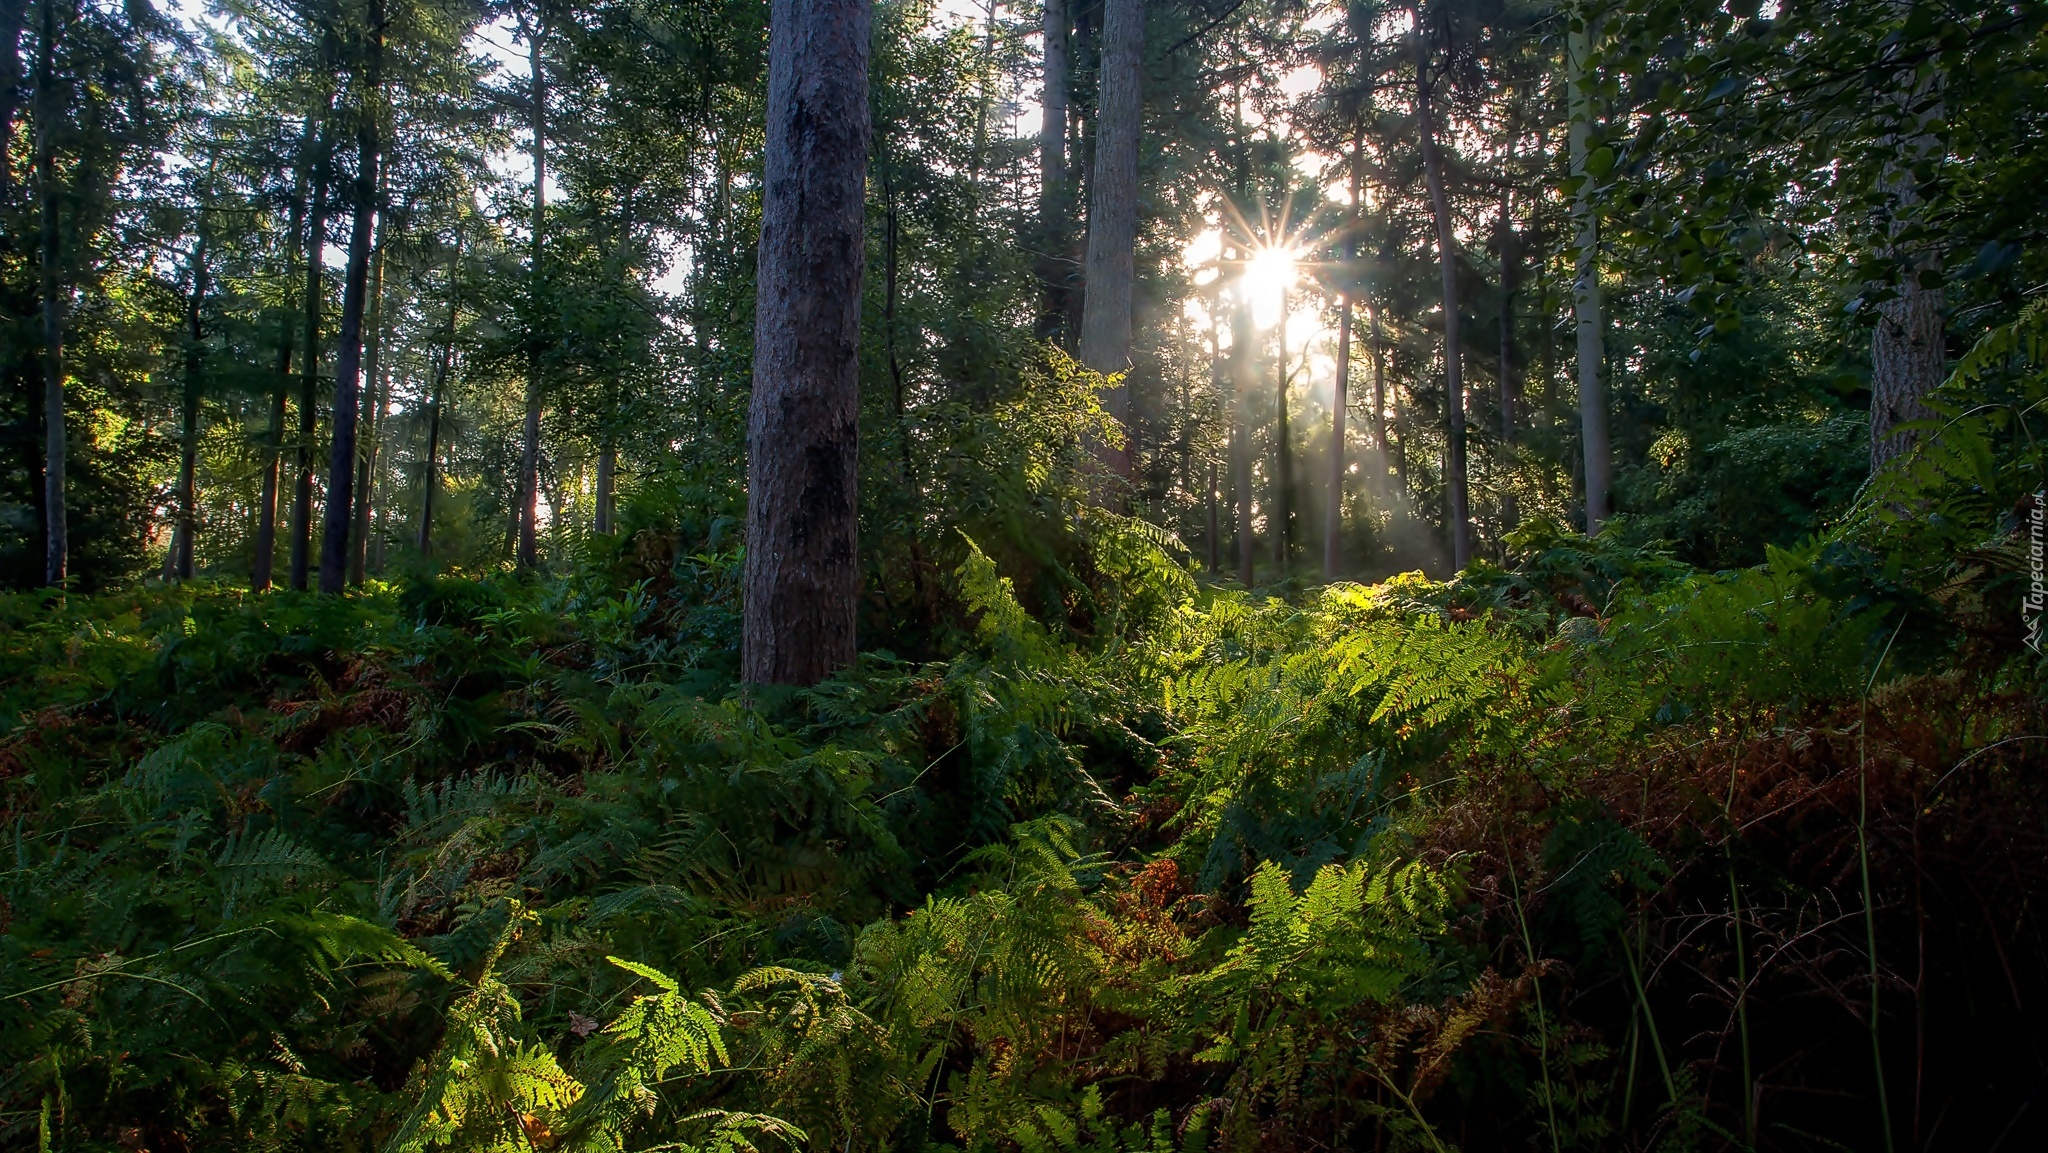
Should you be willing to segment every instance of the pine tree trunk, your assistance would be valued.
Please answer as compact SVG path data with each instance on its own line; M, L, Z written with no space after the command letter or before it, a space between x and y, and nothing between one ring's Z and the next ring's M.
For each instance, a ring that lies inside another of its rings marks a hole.
M1465 392L1462 379L1462 353L1456 265L1456 237L1445 185L1442 157L1438 148L1433 86L1436 79L1429 74L1433 37L1422 36L1417 39L1416 107L1422 158L1439 250L1443 323L1443 349L1448 425L1446 468L1449 503L1448 516L1454 567L1461 572L1471 560L1471 534L1467 485ZM1423 13L1416 11L1419 28Z
M1276 578L1286 578L1292 558L1292 452L1288 390L1289 378L1289 357L1287 339L1288 292L1283 288L1281 292L1279 321L1276 327L1277 355L1276 377L1275 472L1273 515Z
M1339 295L1338 349L1333 387L1330 460L1324 524L1323 574L1326 581L1335 581L1341 562L1341 536L1345 487L1347 415L1353 322L1351 295L1347 292ZM1346 241L1346 265L1350 265L1351 245Z
M1368 290L1367 305L1369 327L1368 348L1373 374L1373 401L1374 443L1378 456L1376 486L1382 486L1392 460L1389 442L1389 423L1387 417L1387 395L1383 338L1378 308Z
M595 531L600 535L610 535L613 530L613 500L616 459L616 447L608 440L600 447L596 470L596 502Z
M546 163L546 89L542 42L546 32L545 17L541 12L527 35L530 48L532 159L534 172L530 271L531 321L535 331L530 331L517 515L516 564L523 569L537 565L537 509L539 493L539 453L544 362L541 345Z
M422 504L416 544L422 557L431 556L434 500L439 482L438 465L442 417L447 382L452 369L453 352L459 319L458 275L460 266L462 238L458 230L449 263L449 296L447 317L430 392L427 437L422 482Z
M383 273L387 240L380 234L375 246L368 293L367 345L364 356L363 378L368 382L368 392L363 410L348 564L348 583L359 588L366 576L379 454L380 429L387 383L382 358L385 338ZM385 197L381 180L376 202L381 212Z
M329 185L331 181L333 106L331 95L321 115L320 141L314 158L313 199L307 229L305 307L298 406L295 488L292 513L289 582L292 590L307 590L311 561L311 534L320 354L320 330L323 301L322 279L327 233Z
M1511 449L1516 440L1520 385L1516 346L1516 299L1520 276L1520 241L1515 232L1510 213L1510 193L1504 188L1501 197L1498 231L1500 257L1499 384L1500 433L1504 449ZM1505 487L1502 503L1502 525L1511 529L1518 521L1517 497L1511 487ZM1502 456L1511 459L1511 452L1504 452Z
M194 285L187 311L187 337L181 405L180 460L174 535L167 568L171 577L187 581L193 576L196 523L196 463L200 428L201 377L203 365L202 307L207 288L206 239L202 231L196 245L193 260Z
M1882 173L1881 188L1889 215L1889 255L1901 269L1897 295L1879 304L1873 335L1869 451L1871 474L1875 475L1911 449L1918 435L1913 431L1894 431L1900 423L1925 419L1932 414L1923 401L1946 376L1945 292L1939 287L1922 286L1921 276L1940 272L1941 253L1924 243L1908 247L1896 241L1924 215L1923 199L1914 168L1940 152L1942 142L1934 130L1946 114L1941 101L1928 102L1940 83L1939 71L1922 78L1914 67L1901 68L1886 113L1900 130L1884 137L1897 154ZM1901 0L1896 4L1902 13L1908 6Z
M1230 405L1232 417L1230 453L1236 511L1238 579L1244 587L1251 588L1255 581L1254 495L1249 401L1255 387L1254 331L1247 302L1236 301L1232 312L1233 340L1230 361L1231 392Z
M1043 293L1038 329L1040 337L1049 339L1059 334L1067 310L1069 181L1066 158L1070 72L1068 32L1070 24L1066 0L1044 0L1042 33L1044 45L1040 163L1041 172L1040 223L1043 236L1038 273Z
M290 389L294 334L288 287L285 301L286 315L282 317L271 405L265 470L258 511L258 520L251 574L251 590L257 593L272 587L285 438L287 396ZM307 162L316 129L314 121L309 115L302 140L288 219L284 280L288 286L296 275L296 259L305 235Z
M1611 514L1611 454L1605 386L1603 306L1598 264L1598 222L1590 175L1585 171L1594 119L1593 98L1584 63L1591 53L1594 34L1591 15L1585 15L1568 35L1567 56L1570 120L1568 143L1571 173L1581 181L1574 197L1575 251L1574 309L1576 324L1576 360L1584 462L1585 532L1595 535Z
M66 511L67 447L63 350L63 282L60 274L62 250L58 218L54 120L56 116L54 49L59 32L54 0L43 0L36 77L35 149L40 213L40 280L45 427L44 496L46 531L45 584L58 587L68 578L68 525Z
M370 255L377 218L378 117L383 23L381 0L370 0L371 34L365 65L364 101L359 109L357 174L355 183L352 227L343 291L343 308L337 357L331 444L319 574L319 592L330 595L342 593L346 583L349 536L354 509L353 494Z
M864 249L863 207L870 132L867 77L871 13L869 0L772 0L761 236L758 256L756 332L748 443L748 503L742 677L749 682L811 684L853 662L860 576L857 550L858 358Z
M1143 0L1105 0L1094 163L1091 182L1080 359L1089 369L1106 374L1126 372L1130 365L1135 259L1136 204L1141 120L1141 79L1145 13ZM1126 434L1123 446L1099 445L1099 454L1109 470L1128 481L1132 468L1130 384L1127 378L1105 392L1104 407Z

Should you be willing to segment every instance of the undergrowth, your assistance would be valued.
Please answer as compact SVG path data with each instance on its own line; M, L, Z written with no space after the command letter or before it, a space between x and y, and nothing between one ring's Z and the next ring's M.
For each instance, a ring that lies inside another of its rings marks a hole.
M644 527L570 576L420 579L337 600L199 584L0 603L0 769L8 857L0 924L0 1144L44 1149L1019 1149L1032 1153L1226 1150L1879 1148L1878 1070L1898 1143L1976 1149L2021 1131L2048 1070L2034 1042L2048 955L2035 910L2048 866L2040 663L2021 636L2025 518L2042 470L2022 424L2042 393L2039 310L1967 359L1921 456L1870 487L1852 520L1749 571L1697 573L1657 552L1525 525L1515 566L1270 597L1200 581L1170 538L1141 522L1077 509L1064 614L1033 612L976 541L952 540L931 660L880 651L812 691L762 690L735 682L737 552L719 534Z

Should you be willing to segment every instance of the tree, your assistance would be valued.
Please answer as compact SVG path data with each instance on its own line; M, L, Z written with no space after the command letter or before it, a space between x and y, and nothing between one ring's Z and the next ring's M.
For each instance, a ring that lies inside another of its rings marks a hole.
M1445 465L1448 500L1447 517L1454 567L1463 570L1471 559L1471 523L1467 483L1466 402L1464 386L1460 306L1457 272L1458 244L1445 179L1436 102L1441 74L1437 69L1437 56L1448 49L1449 31L1443 6L1427 11L1418 5L1412 11L1415 23L1414 107L1417 133L1437 244L1441 282L1442 342L1448 432Z
M1130 366L1135 257L1138 168L1142 106L1141 89L1145 12L1143 0L1105 0L1094 163L1091 177L1080 359L1089 369L1106 374L1126 373ZM1123 446L1102 446L1103 459L1110 470L1128 482L1132 469L1130 384L1127 379L1110 387L1103 405L1126 435Z
M863 202L870 132L867 81L871 10L868 0L772 0L761 234L758 264L753 390L748 426L748 496L742 677L751 682L810 684L853 661L860 575L857 561L858 357L864 253Z
M350 532L354 518L353 493L357 463L357 430L362 384L364 327L372 249L381 207L378 203L379 128L382 111L382 59L385 30L383 0L370 0L357 83L357 154L352 206L353 216L344 284L343 311L338 341L332 435L318 585L323 594L339 594L346 585Z
M1606 395L1603 305L1599 266L1599 225L1593 183L1600 173L1594 170L1611 162L1612 152L1596 164L1591 146L1595 125L1593 82L1587 64L1595 34L1595 15L1582 7L1571 14L1566 51L1568 95L1571 112L1569 134L1571 174L1573 180L1574 264L1573 294L1576 338L1576 364L1584 469L1584 517L1586 534L1597 534L1611 513L1610 494L1612 470Z

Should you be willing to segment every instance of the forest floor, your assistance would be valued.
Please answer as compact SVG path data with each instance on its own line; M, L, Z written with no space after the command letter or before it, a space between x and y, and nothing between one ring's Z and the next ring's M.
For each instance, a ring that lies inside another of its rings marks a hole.
M1016 1148L1038 1150L1860 1148L1985 1148L2038 1127L2048 950L2036 910L2048 873L2040 684L1981 588L1930 600L1830 542L1730 573L1695 572L1661 554L1532 529L1513 567L1266 597L1209 585L1145 525L1095 517L1085 593L1050 625L971 543L948 580L929 656L876 653L813 690L759 690L736 683L736 554L627 547L647 577L595 563L566 576L420 579L332 599L198 582L108 595L0 600L0 817L11 841L0 915L0 1146L61 1148Z

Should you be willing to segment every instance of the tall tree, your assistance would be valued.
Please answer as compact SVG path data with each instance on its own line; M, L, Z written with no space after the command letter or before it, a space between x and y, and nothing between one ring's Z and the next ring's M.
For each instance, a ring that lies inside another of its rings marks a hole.
M1105 0L1101 43L1094 159L1090 189L1084 302L1079 357L1087 367L1103 374L1124 373L1130 368L1135 277L1136 206L1142 105L1141 88L1145 12L1143 0ZM1128 480L1132 466L1130 385L1127 377L1107 392L1104 406L1126 436L1121 447L1103 446L1101 451L1109 470Z
M540 432L544 365L542 306L547 164L547 88L543 45L548 33L548 15L544 0L540 0L530 20L523 11L519 16L521 30L529 46L530 80L529 104L533 177L530 266L531 330L528 335L526 392L522 427L517 519L516 563L524 569L537 565L537 510L539 490Z
M1612 468L1606 396L1603 307L1598 258L1599 230L1591 142L1595 128L1594 84L1587 65L1594 41L1596 16L1583 5L1571 13L1567 36L1566 60L1570 122L1568 132L1570 170L1576 186L1573 196L1574 311L1576 336L1576 366L1584 466L1585 532L1596 535L1611 513L1610 496Z
M1441 283L1442 335L1447 433L1445 467L1448 496L1447 517L1454 567L1462 571L1471 560L1471 528L1467 484L1467 438L1457 266L1457 238L1446 186L1436 102L1441 75L1436 69L1438 51L1448 45L1447 13L1425 10L1419 5L1412 10L1415 22L1415 119L1432 219L1436 233Z
M306 266L300 384L297 406L296 473L291 531L289 585L298 592L307 590L311 564L311 538L321 345L320 340L324 272L333 149L334 104L331 91L325 95L318 116L321 126L312 166L312 204L307 221L305 259Z
M340 594L346 585L349 537L352 520L366 304L372 247L380 209L378 205L383 42L385 33L383 0L370 0L357 88L357 159L353 195L353 216L343 291L343 312L337 350L331 445L318 584L322 594Z
M1066 0L1044 0L1042 18L1043 45L1040 143L1040 226L1043 233L1037 267L1043 294L1038 331L1043 338L1057 334L1067 309L1067 267L1069 178L1066 152L1071 74L1068 38L1071 24Z
M1940 286L1941 262L1939 248L1919 237L1926 209L1920 186L1932 160L1943 152L1938 127L1944 115L1940 71L1900 62L1901 46L1893 42L1884 53L1891 70L1891 87L1880 99L1880 117L1888 123L1878 145L1889 153L1878 179L1888 256L1898 280L1893 295L1878 304L1871 346L1870 467L1875 474L1912 447L1914 432L1896 430L1898 425L1931 416L1923 400L1945 377L1945 294ZM1896 0L1893 7L1906 18L1913 5Z
M284 287L265 453L265 465L258 507L258 522L251 573L251 591L267 591L272 584L286 431L287 402L290 389L295 320L292 287L298 272L297 263L306 223L306 187L310 157L318 126L315 118L308 115L296 159L285 234Z
M1363 144L1360 131L1354 127L1350 171L1350 204L1343 236L1335 374L1333 388L1328 478L1324 530L1323 573L1325 580L1335 580L1340 568L1341 538L1346 466L1346 429L1353 340L1353 297L1352 290L1363 187Z
M167 556L166 575L178 579L190 579L194 574L194 554L197 525L197 460L200 431L204 352L203 310L208 290L208 240L205 223L205 204L199 205L197 235L190 263L192 284L186 310L187 325L181 394L180 447L173 540Z
M64 291L61 270L62 248L58 212L60 192L56 170L57 124L59 104L55 58L57 42L63 31L56 0L42 0L36 71L35 161L39 204L43 398L45 423L44 498L46 527L45 582L50 585L61 585L68 575L69 548L66 497L67 442L64 377Z
M812 684L856 657L855 620L860 578L857 552L858 359L864 252L863 204L870 132L867 73L871 14L870 0L772 0L752 398L748 426L748 497L742 676L751 682Z

